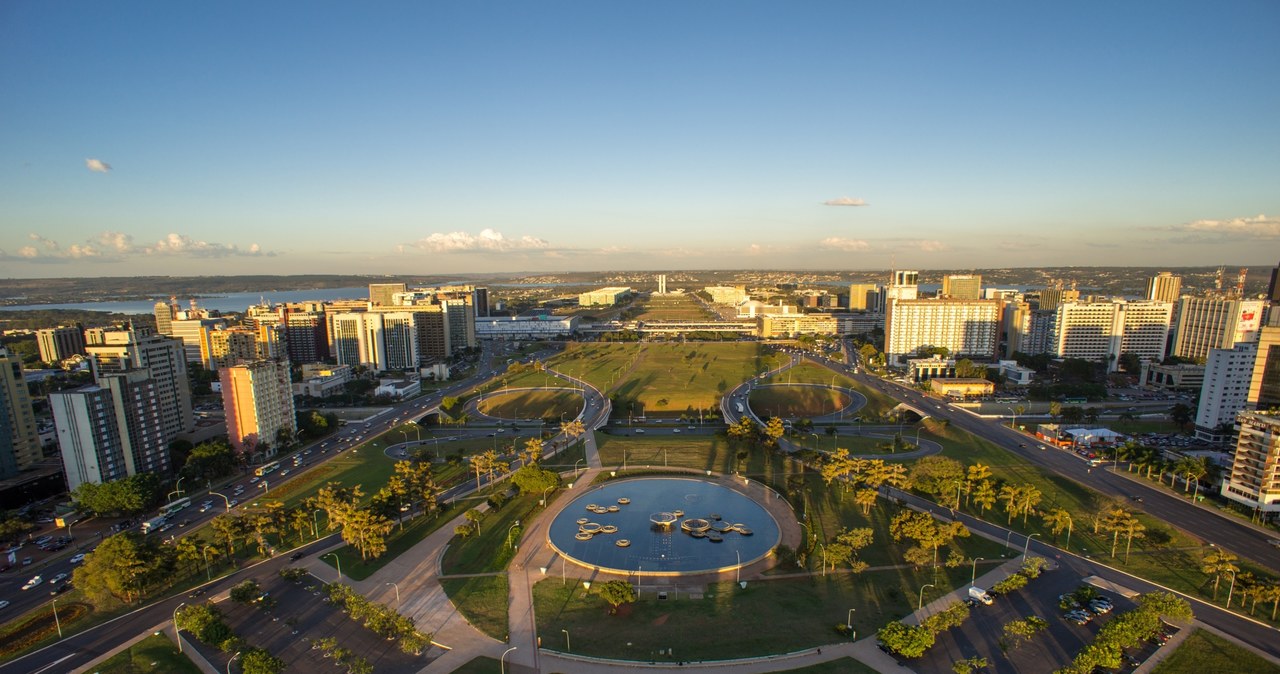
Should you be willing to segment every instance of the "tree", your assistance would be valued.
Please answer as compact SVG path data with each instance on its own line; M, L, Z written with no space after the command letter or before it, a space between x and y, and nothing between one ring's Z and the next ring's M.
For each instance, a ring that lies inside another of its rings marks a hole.
M1238 559L1236 555L1220 548L1214 547L1202 559L1201 568L1204 573L1214 578L1214 600L1216 601L1220 582L1223 575L1230 573L1237 573L1240 569L1234 562Z
M179 629L189 632L202 642L215 646L231 635L230 629L222 619L222 614L219 608L211 602L189 605L178 610L176 614L176 624Z
M1043 515L1043 520L1049 527L1056 540L1059 534L1065 530L1068 532L1068 540L1067 544L1069 548L1070 533L1073 525L1073 521L1070 512L1062 508L1056 508Z
M516 485L523 494L540 494L550 488L560 485L560 476L553 471L541 468L534 464L530 464L522 467L514 472L511 477L512 483Z
M127 604L131 603L141 596L152 574L161 568L166 556L151 543L130 531L105 538L74 572L74 584L97 602L113 597Z
M620 580L612 580L606 582L599 586L599 594L611 607L610 614L615 614L619 606L625 603L630 603L636 601L637 597L634 587L630 583Z
M976 671L987 668L989 664L985 658L978 656L974 656L966 659L955 661L952 666L954 674L971 674Z
M1124 352L1120 354L1117 362L1122 370L1129 373L1137 373L1141 368L1141 360L1139 356L1131 352Z
M480 523L484 517L484 513L477 509L472 509L467 511L464 515L466 519L474 525L476 534L480 534Z
M941 497L947 497L956 493L958 489L965 481L966 471L964 465L954 459L939 455L934 455L921 458L910 470L910 481L918 488L927 493Z
M240 661L240 666L243 674L278 674L284 670L287 663L283 660L274 656L264 649L253 647L243 650Z
M1038 633L1046 629L1048 625L1047 621L1037 616L1030 616L1026 618L1011 621L1005 624L1003 628L1004 639L1011 643L1011 647L1015 648L1034 637Z
M935 642L935 634L924 627L907 625L899 621L893 621L881 628L877 633L877 637L889 649L907 658L921 657Z
M965 480L966 504L967 505L975 483L990 479L992 475L990 467L984 464L977 463L967 467Z
M80 509L100 515L113 514L138 514L148 509L158 502L160 497L160 488L157 473L143 472L117 480L104 483L84 482L72 492L72 496Z
M256 580L248 579L232 587L229 594L230 599L239 603L246 604L252 603L262 596L262 589Z
M785 434L785 427L783 422L780 418L774 417L769 419L761 433L763 437L763 440L766 445L776 445L778 440Z
M1196 410L1185 403L1177 403L1168 410L1170 420L1181 428L1185 429L1191 422L1194 418Z
M855 504L862 506L864 515L868 515L871 508L877 503L878 493L875 489L869 488L858 490L855 494Z
M357 548L360 552L363 560L379 556L386 551L386 537L395 526L392 521L368 508L362 508L351 511L343 522L342 536L345 541Z
M232 474L237 469L237 459L234 452L230 446L224 442L214 441L199 444L192 448L181 471L182 475L191 480L210 480Z
M225 543L228 555L234 555L236 542L245 536L245 522L238 516L227 514L221 514L213 518L210 522L210 526L214 534L215 538Z
M983 480L978 483L973 492L973 501L980 506L982 512L993 507L997 501L998 495L994 483L990 480Z

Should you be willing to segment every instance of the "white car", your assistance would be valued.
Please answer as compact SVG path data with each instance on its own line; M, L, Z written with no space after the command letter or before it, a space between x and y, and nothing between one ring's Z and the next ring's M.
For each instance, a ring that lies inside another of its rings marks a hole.
M69 574L63 573L59 573L50 580L50 584L56 584L61 582L67 578Z
M10 602L6 600L0 600L0 609L3 609L9 606Z
M79 553L72 557L69 561L72 564L78 564L84 561L85 557L85 553Z
M255 477L251 477L249 483L250 481L251 484L259 482L261 478L257 476L253 476Z
M41 584L43 580L42 576L36 575L28 581L22 586L22 590L28 590L33 588Z

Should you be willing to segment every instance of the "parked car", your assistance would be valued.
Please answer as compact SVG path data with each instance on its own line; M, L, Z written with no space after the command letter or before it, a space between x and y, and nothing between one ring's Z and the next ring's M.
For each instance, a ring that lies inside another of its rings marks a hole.
M1092 617L1089 613L1081 610L1072 610L1063 615L1066 619L1079 625L1084 625L1091 621Z

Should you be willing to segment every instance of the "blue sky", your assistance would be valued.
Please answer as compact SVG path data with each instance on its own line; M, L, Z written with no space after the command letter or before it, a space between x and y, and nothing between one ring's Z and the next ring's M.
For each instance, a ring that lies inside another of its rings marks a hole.
M868 269L1083 265L1274 264L1280 256L1280 65L1280 3L974 3L726 2L96 3L11 0L0 6L0 275L8 277L244 273L390 273L737 268Z

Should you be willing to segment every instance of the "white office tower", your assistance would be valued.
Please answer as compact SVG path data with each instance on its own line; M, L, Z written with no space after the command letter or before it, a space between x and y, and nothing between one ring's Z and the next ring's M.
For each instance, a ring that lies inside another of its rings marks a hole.
M1169 302L1176 302L1180 296L1182 278L1166 271L1162 272L1148 280L1147 299L1152 301Z
M166 443L181 433L194 430L195 423L187 370L187 361L182 344L176 340L156 335L143 335L131 329L107 331L102 334L103 343L87 346L95 378L99 379L105 374L124 372L144 368L156 384Z
M1262 326L1266 302L1254 300L1246 301L1217 298L1188 298L1180 299L1178 323L1173 355L1194 360L1202 360L1206 358L1210 349L1229 349L1236 343L1257 341L1259 331Z
M336 314L333 320L333 352L338 364L367 367L375 371L402 370L415 369L418 365L417 312L406 311L402 312L373 312Z
M891 283L886 289L886 304L896 300L914 300L918 298L918 284L919 272L912 270L894 270L891 275Z
M987 361L995 359L999 342L999 328L1001 316L1001 302L994 300L915 300L890 301L886 318L886 357L895 365L905 365L906 359L915 357L921 347L946 347L953 357Z
M1052 355L1063 358L1074 358L1105 363L1109 372L1118 369L1118 358L1125 353L1132 353L1145 362L1156 362L1164 360L1172 305L1164 302L1129 302L1119 300L1100 302L1066 302L1058 306L1054 327Z
M1209 352L1195 422L1197 439L1215 443L1222 442L1231 436L1237 413L1246 408L1252 374L1257 353L1257 345L1253 343L1240 343L1229 349L1214 349Z
M1259 411L1253 412L1246 411L1238 413L1237 420L1239 430L1233 462L1229 476L1224 480L1221 490L1222 495L1262 514L1266 517L1280 511L1280 413Z
M663 295L667 294L667 276L663 274L658 276L658 294Z

